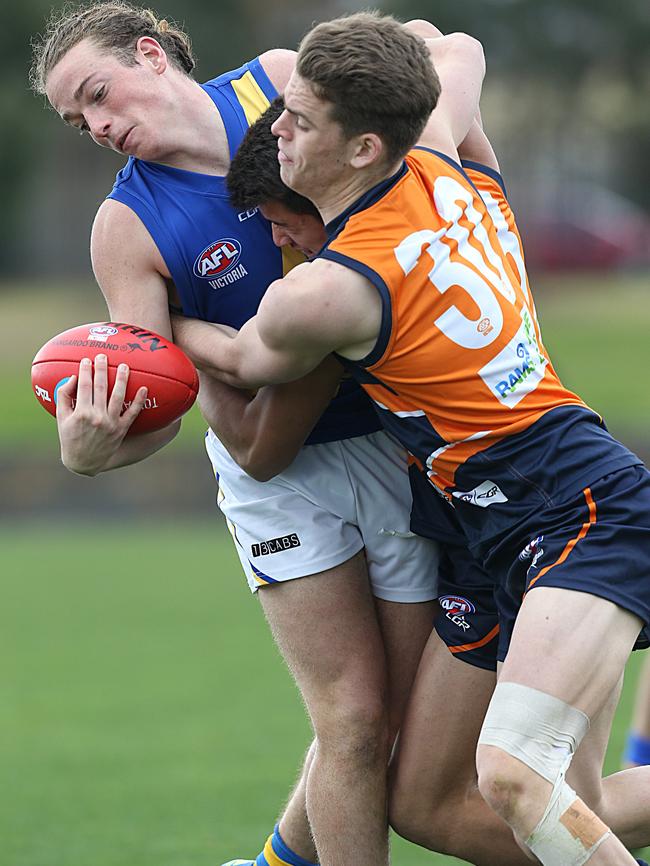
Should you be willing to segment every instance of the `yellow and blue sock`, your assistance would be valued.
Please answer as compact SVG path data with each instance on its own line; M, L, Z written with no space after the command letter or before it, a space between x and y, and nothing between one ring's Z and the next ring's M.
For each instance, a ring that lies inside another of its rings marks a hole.
M642 765L650 765L650 738L631 732L630 732L627 739L627 745L624 757L627 762Z
M282 838L279 831L279 825L276 825L272 834L268 837L263 850L258 856L255 861L255 866L318 866L301 857L291 849L289 847Z

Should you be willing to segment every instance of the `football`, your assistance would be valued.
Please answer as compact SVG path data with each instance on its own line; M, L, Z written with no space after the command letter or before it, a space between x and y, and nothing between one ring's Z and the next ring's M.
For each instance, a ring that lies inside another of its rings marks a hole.
M198 377L195 367L186 355L169 340L147 329L125 323L106 322L79 325L52 337L37 353L32 363L31 374L32 386L37 400L51 415L56 416L57 389L73 375L78 374L80 361L84 358L94 359L97 354L106 354L108 361L108 383L109 395L112 390L119 364L126 363L130 371L123 412L127 409L140 387L146 386L148 390L145 406L126 435L150 432L163 428L187 412L195 401L198 390Z

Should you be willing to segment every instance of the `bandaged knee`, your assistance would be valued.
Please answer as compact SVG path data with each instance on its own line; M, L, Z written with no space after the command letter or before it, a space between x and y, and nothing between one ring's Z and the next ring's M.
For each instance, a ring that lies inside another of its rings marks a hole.
M589 728L589 719L585 714L561 700L538 690L517 683L497 683L479 738L479 744L497 747L521 761L553 785L550 800L541 819L525 843L544 866L582 866L611 833L606 825L585 806L566 782L565 775L573 755Z

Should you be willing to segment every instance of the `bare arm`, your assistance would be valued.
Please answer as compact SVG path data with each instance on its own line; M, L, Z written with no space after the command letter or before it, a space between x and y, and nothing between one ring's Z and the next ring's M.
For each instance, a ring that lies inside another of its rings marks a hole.
M80 373L79 382L74 378L60 390L61 407L57 415L62 461L67 468L78 474L91 475L140 461L161 448L175 436L180 426L180 420L161 431L125 438L127 431L144 404L147 389L140 389L130 410L121 415L122 400L118 397L126 387L129 371L121 370L118 374L114 400L107 392L104 362L98 358L94 367L86 366ZM100 208L93 227L91 242L91 256L96 279L106 299L112 320L133 323L151 329L167 337L171 337L166 284L162 274L160 256L150 236L140 221L129 208L108 199ZM76 406L72 401L78 386Z
M250 476L260 481L268 480L289 466L337 390L342 376L342 367L331 355L308 375L293 383L262 387L254 397L247 392L230 386L204 374L200 374L201 386L199 398L202 413L233 458Z
M378 292L364 276L337 264L320 259L299 266L283 279L270 284L257 313L234 337L231 330L205 322L174 317L174 337L198 368L236 387L256 388L262 385L294 381L315 368L326 356L335 351L349 358L362 358L375 345L381 322L381 302Z
M418 144L436 149L456 159L458 146L464 141L478 113L482 83L485 72L485 63L482 46L479 42L466 34L457 33L446 36L426 38L432 60L441 81L441 95Z
M297 52L286 49L272 49L260 55L259 60L264 70L274 86L279 93L283 93L290 76L295 66Z

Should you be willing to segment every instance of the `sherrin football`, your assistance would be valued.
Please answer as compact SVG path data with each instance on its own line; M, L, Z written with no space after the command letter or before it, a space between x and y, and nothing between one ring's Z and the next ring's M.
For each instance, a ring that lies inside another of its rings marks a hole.
M147 329L125 323L103 322L76 326L53 337L40 349L33 360L31 374L33 390L39 402L51 415L56 416L57 389L71 376L78 374L80 361L84 358L94 359L97 354L106 354L108 361L108 389L110 394L114 386L117 368L122 363L126 363L130 371L124 406L125 411L140 387L146 386L148 390L145 406L127 432L135 434L149 432L163 428L187 412L195 401L198 390L198 377L195 367L181 349L165 338Z

